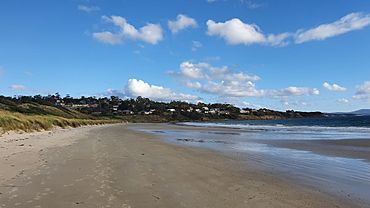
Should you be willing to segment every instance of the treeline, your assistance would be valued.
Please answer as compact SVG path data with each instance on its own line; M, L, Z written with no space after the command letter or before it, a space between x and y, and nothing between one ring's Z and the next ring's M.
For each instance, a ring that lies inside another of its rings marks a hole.
M29 105L38 105L54 107L64 112L72 111L77 112L90 117L122 117L127 120L148 121L146 122L155 121L161 122L172 121L199 120L234 119L278 119L289 118L312 117L322 116L323 114L319 112L304 112L288 111L284 112L267 109L263 109L239 108L231 104L219 103L208 104L204 103L199 103L195 104L180 101L160 102L141 97L134 99L121 99L115 96L99 98L93 97L86 97L74 98L68 95L62 98L57 92L55 95L41 96L42 95L28 96L22 96L10 97L0 96L0 109L29 114L34 114L42 108L30 108ZM21 107L28 103L28 108Z

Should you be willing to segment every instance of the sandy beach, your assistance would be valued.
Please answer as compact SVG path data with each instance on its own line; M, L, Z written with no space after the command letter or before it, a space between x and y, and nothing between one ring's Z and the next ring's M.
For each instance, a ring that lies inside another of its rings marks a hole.
M263 171L242 164L237 156L228 156L214 151L197 148L191 148L163 142L157 135L132 130L151 127L161 129L161 124L134 124L124 125L111 125L59 130L54 131L28 134L13 134L0 136L0 207L120 207L125 208L134 207L278 207L363 207L350 198L339 198L312 188L303 186L276 176L273 172ZM183 127L166 125L166 128L178 129ZM205 131L210 129L197 128L196 131Z

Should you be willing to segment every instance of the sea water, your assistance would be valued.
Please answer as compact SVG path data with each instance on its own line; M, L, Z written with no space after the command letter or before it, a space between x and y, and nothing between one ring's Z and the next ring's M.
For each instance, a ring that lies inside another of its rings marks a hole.
M260 168L269 172L275 172L283 178L296 180L299 182L342 197L348 197L353 200L359 201L370 207L370 162L366 159L358 159L347 157L343 157L333 156L295 149L276 147L260 141L273 140L330 140L353 139L370 139L370 116L348 116L344 117L334 117L280 120L256 121L241 121L229 120L213 122L190 122L177 124L181 125L203 127L210 127L207 131L172 130L154 131L155 133L160 134L165 141L191 147L204 148L212 149L227 154L238 154L238 158L244 159L246 163L253 163ZM217 130L211 127L217 127Z

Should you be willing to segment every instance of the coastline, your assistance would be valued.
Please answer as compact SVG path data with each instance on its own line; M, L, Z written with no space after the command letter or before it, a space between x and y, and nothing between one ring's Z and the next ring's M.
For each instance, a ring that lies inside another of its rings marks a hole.
M264 143L278 147L294 149L314 152L315 153L334 156L351 158L365 160L370 162L370 139L353 139L331 140L290 140L268 141L262 141Z
M7 155L1 155L1 176L4 170L12 170L5 174L0 181L0 206L7 207L72 207L76 206L89 207L103 206L120 207L273 207L356 207L356 204L352 204L351 199L337 198L313 189L280 179L271 173L258 170L242 164L237 158L219 154L214 151L197 148L190 148L164 142L156 135L132 130L132 128L141 128L154 127L159 129L164 125L168 128L168 124L118 124L93 127L85 127L49 133L42 133L31 136L23 133L22 138L30 137L28 140L19 140L7 143L2 141L10 141L0 137L1 145L7 149ZM29 141L35 151L31 151L34 156L27 155L27 151L20 152L19 148L30 148ZM197 128L196 131L209 131L209 128ZM184 128L180 126L171 126L174 130ZM11 169L16 167L20 172ZM42 154L38 151L43 149Z

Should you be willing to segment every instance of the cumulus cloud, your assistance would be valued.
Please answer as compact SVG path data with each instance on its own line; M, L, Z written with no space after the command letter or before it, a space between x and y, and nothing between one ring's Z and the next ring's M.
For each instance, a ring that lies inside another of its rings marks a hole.
M233 45L242 44L246 45L257 44L261 44L275 46L284 46L288 44L285 40L291 37L291 33L271 34L265 35L256 24L250 24L242 22L239 18L235 18L224 22L216 22L212 20L207 20L207 25L208 29L207 34L211 36L218 36L226 40L227 43Z
M329 84L328 82L324 82L323 85L323 87L330 91L341 92L346 91L346 88L343 87L337 84L333 83L334 84Z
M345 98L340 98L342 99L338 99L337 102L344 104L350 103L349 102L349 100Z
M82 5L78 5L78 10L83 11L88 13L98 11L101 9L97 6L92 6Z
M370 81L365 81L363 84L358 87L357 94L370 94Z
M250 75L243 72L236 72L225 66L220 67L216 67L204 62L196 63L186 61L180 64L180 68L178 72L170 71L169 74L178 78L184 82L187 87L206 93L218 95L218 96L233 97L262 96L263 92L262 91L255 89L255 84L252 82L261 79L255 75Z
M232 70L227 66L217 67L211 65L211 64L204 62L194 63L190 61L185 61L180 64L180 68L179 72L175 72L171 71L170 74L171 74L191 79L203 79L211 81L219 80L236 81L256 81L260 79L257 75L250 75L243 72L236 72Z
M105 43L113 44L118 44L127 39L134 40L138 40L146 42L150 44L156 44L163 39L163 32L161 26L158 24L147 23L146 25L138 29L137 29L132 25L128 23L126 19L120 16L110 16L112 17L103 16L102 19L106 22L111 23L118 27L118 32L114 32L106 31L93 33L93 37L98 40Z
M174 34L179 32L180 31L190 27L196 27L197 25L197 24L196 20L192 18L182 14L179 14L176 19L177 20L172 20L168 21L168 26L172 33Z
M288 87L283 89L275 90L269 90L267 94L268 95L274 97L283 97L294 96L317 95L321 94L319 90L315 88L301 87L291 86L293 87Z
M264 91L256 89L255 85L254 83L250 81L246 82L240 81L225 81L224 80L217 82L211 81L204 85L202 89L200 90L203 92L225 97L259 97L264 95Z
M262 34L258 26L254 24L249 24L243 23L239 18L235 18L224 22L216 22L212 20L208 20L206 24L208 28L207 34L211 36L219 36L223 38L230 44L234 45L239 44L243 44L248 45L258 43L265 43L266 41L264 34Z
M318 40L322 40L339 35L364 28L370 24L370 14L356 13L351 13L334 22L317 26L317 27L305 30L299 30L295 32L285 32L277 34L264 34L258 25L246 23L237 18L230 19L224 22L216 22L213 20L207 20L207 34L211 36L217 36L222 38L229 44L234 45L243 44L245 45L258 44L274 46L285 46L292 42L298 44L310 41Z
M319 40L324 40L328 38L346 33L356 30L358 30L370 25L370 15L361 13L351 13L336 21L328 24L323 24L311 29L304 31L299 31L295 38L295 43L303 43L308 41Z
M141 96L144 97L162 101L178 100L187 101L195 101L201 99L197 96L186 94L173 92L171 89L160 86L152 85L142 80L133 79L129 79L126 87L125 92L126 96L133 97Z
M11 89L15 91L23 91L27 89L27 87L23 85L18 84L14 84L10 86L10 90Z
M370 81L365 81L363 84L357 87L356 95L353 96L354 99L369 99L370 101Z
M315 88L297 87L290 87L278 90L261 89L256 88L256 81L260 80L260 77L256 75L250 75L244 72L231 70L228 66L216 67L204 62L194 63L190 61L186 61L181 63L178 71L170 71L169 74L179 79L183 82L186 87L199 91L199 92L216 95L222 97L259 97L266 96L274 98L278 98L292 96L302 96L317 95L319 94L319 90Z

